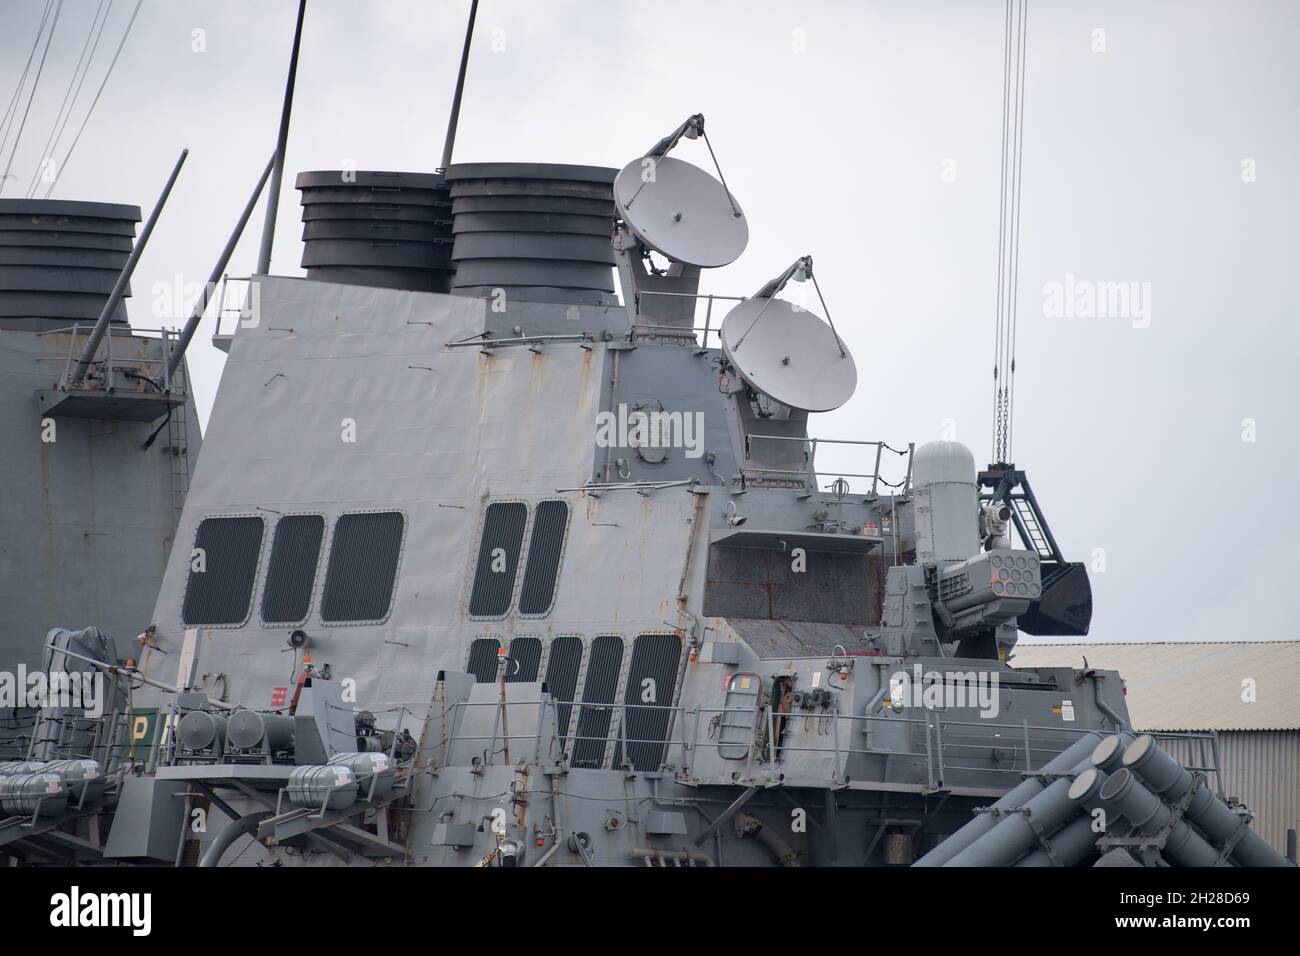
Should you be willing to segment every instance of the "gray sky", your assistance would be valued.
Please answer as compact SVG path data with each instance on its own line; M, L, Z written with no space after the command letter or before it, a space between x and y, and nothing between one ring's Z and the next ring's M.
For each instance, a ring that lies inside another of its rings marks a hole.
M1030 2L1021 230L1015 461L1027 470L1067 557L1094 562L1095 640L1295 638L1293 554L1300 521L1292 491L1300 474L1296 263L1300 263L1300 4L1293 2ZM908 442L955 436L988 461L998 236L1003 11L1001 0L942 3L482 0L455 160L525 160L622 166L695 111L703 112L723 169L751 224L750 247L736 264L706 275L705 290L747 295L801 254L812 253L829 307L860 368L858 394L839 411L813 419L817 436ZM152 205L181 146L192 153L133 282L132 319L138 326L181 325L153 284L203 281L273 146L296 6L291 0L210 3L146 0L116 70L52 196ZM430 170L437 165L468 3L310 0L272 271L299 275L301 220L293 174L319 168ZM4 196L25 194L98 0L67 0ZM1044 290L1072 275L1077 283L1133 282L1150 291L1146 318L1047 316ZM34 39L44 0L4 0L0 21L0 90L7 103ZM210 315L188 354L201 413L206 422L225 356L210 346ZM117 0L71 124L75 130L135 4ZM252 270L262 215L259 209L229 271ZM685 143L675 155L707 166L702 144Z

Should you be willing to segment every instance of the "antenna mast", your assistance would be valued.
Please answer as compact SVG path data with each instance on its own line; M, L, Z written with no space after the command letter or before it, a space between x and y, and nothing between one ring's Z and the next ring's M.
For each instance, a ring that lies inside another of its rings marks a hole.
M478 0L472 0L456 85L451 108L442 156L437 172L444 172L450 164L455 140L469 56L478 4Z
M267 209L261 241L257 273L264 275L269 273L273 241L287 141L288 132L305 10L306 0L300 0L279 129L272 174L267 195Z

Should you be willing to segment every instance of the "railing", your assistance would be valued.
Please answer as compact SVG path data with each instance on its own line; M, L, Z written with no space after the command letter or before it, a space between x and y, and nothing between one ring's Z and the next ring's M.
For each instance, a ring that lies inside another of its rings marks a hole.
M240 321L245 321L252 318L257 307L256 295L251 276L239 276L223 275L220 290L217 297L218 305L213 338L233 335Z
M702 348L709 348L709 335L719 336L721 325L720 320L714 328L714 301L739 303L746 301L747 297L710 294L676 292L652 290L639 290L639 297L656 296L672 298L686 298L695 300L695 313L698 314L699 303L703 301L706 305L704 322L703 326L659 326L638 322L638 329L681 335L689 331L698 335L697 344Z
M749 477L764 478L782 478L805 481L811 490L828 490L830 486L823 486L822 478L865 478L871 481L869 494L874 497L882 485L902 495L910 494L911 490L914 443L909 443L906 449L896 449L882 441L821 439L812 437L748 434L745 439L745 454L747 463L751 458L752 444L756 441L772 441L799 442L806 446L803 452L806 467L795 469L784 469L747 466L744 470ZM815 465L818 446L827 444L858 446L875 449L873 472L867 473L856 473L839 471L820 473ZM907 458L905 474L901 480L892 483L881 476L881 461L885 451Z
M509 734L510 741L533 742L534 760L555 760L560 752L571 755L579 742L588 741L601 745L600 768L608 762L609 746L616 746L623 759L611 769L633 770L628 746L656 747L661 756L656 771L670 765L669 757L676 751L678 767L688 776L693 776L698 748L718 749L724 741L709 735L701 739L702 717L713 715L739 714L753 718L755 738L748 746L741 782L753 781L756 765L776 777L787 754L818 754L833 757L832 783L841 785L840 768L852 757L908 757L926 760L926 788L943 790L953 773L999 774L1017 778L1033 772L1080 737L1097 729L998 722L945 719L941 711L929 711L918 717L831 714L775 713L772 708L693 707L620 703L592 705L561 701L545 696L538 700L508 701L507 707L539 707L538 726L544 728L547 708L570 707L569 730L562 737L555 733ZM777 720L817 720L819 735L828 738L830 746L797 746L776 740ZM479 752L484 765L492 766L505 749L498 718L491 734L476 735L453 733L436 743L445 754L458 742L487 742ZM669 718L665 738L627 738L626 717L628 709L641 712L668 712ZM876 746L873 741L875 727L903 725L923 731L923 751ZM577 734L578 718L584 709L610 711L612 726L601 736ZM502 708L501 701L459 702L448 707L445 726L455 726L457 709L479 707ZM989 742L963 743L961 728L975 728L990 735ZM988 764L953 763L954 751L975 751L968 760L983 754ZM853 746L855 728L865 741L864 746ZM757 735L760 712L766 728L762 738ZM1032 733L1053 735L1034 740ZM1046 746L1060 741L1061 747Z
M184 381L173 381L168 372L170 358L179 338L179 332L174 329L139 329L128 327L116 328L110 325L102 341L101 349L94 364L101 365L103 388L111 393L116 387L116 371L130 370L139 373L142 367L159 369L157 378L147 379L162 392L176 391L183 394L185 389ZM41 335L70 333L68 349L63 357L64 366L59 383L60 390L67 390L84 345L78 345L78 336L85 332L87 339L95 326L74 324L70 326L42 331ZM113 343L115 337L159 339L163 353L160 358L133 356L123 359L114 357ZM99 387L88 379L83 379L77 388L92 389Z

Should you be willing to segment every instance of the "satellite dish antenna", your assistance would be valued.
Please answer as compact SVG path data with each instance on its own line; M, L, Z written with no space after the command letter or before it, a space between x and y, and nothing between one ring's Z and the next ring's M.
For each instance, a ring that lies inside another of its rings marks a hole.
M702 114L695 114L643 156L627 164L616 177L613 190L617 211L639 242L677 263L708 269L731 263L744 251L748 241L747 219L727 187L719 167L717 179L701 168L666 155L682 138L705 137Z
M855 362L833 327L813 313L775 296L792 277L799 281L812 277L812 258L805 256L749 299L733 308L725 317L720 333L723 354L750 387L793 409L822 413L840 407L853 395L857 379Z

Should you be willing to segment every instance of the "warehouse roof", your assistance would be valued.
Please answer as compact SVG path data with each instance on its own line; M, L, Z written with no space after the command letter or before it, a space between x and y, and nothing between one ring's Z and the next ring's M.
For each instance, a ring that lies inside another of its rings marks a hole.
M1154 731L1228 730L1272 730L1300 728L1300 641L1246 641L1238 642L1205 642L1018 644L1010 661L1012 667L1081 666L1085 657L1090 668L1119 671L1127 687L1127 705L1135 729Z

